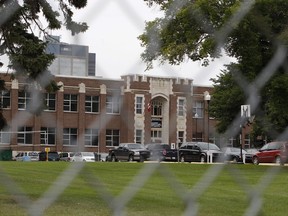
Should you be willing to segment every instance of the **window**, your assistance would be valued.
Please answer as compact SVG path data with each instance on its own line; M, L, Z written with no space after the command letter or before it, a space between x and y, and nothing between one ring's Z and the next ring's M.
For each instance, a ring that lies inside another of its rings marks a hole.
M162 116L162 102L157 101L153 101L152 104L152 115L157 116Z
M56 103L56 94L54 93L45 93L45 103L46 107L45 110L55 111Z
M64 128L63 131L63 145L76 145L77 143L78 132L77 128Z
M98 101L100 101L99 96L85 96L85 111L87 112L94 113L98 113L99 111L100 102Z
M194 117L197 118L203 118L204 109L204 105L203 101L195 101L193 105L193 109Z
M106 146L119 146L120 138L120 134L119 130L108 130L110 129L106 130Z
M120 97L118 96L107 96L106 99L106 109L108 114L119 114L120 112Z
M61 72L59 72L63 75L72 75L72 63L71 58L67 58L62 56L56 58L60 59L59 60L59 63Z
M136 130L135 142L138 143L142 144L142 139L143 135L142 137L143 131L141 130Z
M41 127L41 144L48 145L55 145L56 143L56 129L54 128Z
M86 76L86 61L85 59L81 59L73 58L73 66L72 68L74 77L75 76Z
M5 131L1 130L0 133L0 143L3 144L10 144L10 141L11 137L9 131Z
M17 140L18 144L32 144L32 127L21 127L19 128L18 129L18 133Z
M30 93L29 92L21 91L19 92L18 93L18 109L27 109L27 107L31 99Z
M178 105L177 103L178 108L177 106L178 113L178 116L184 116L185 112L185 99L178 99Z
M184 131L178 131L178 145L180 146L184 141Z
M85 145L88 146L98 146L98 129L85 129Z
M151 130L151 138L161 138L162 136L162 131L160 130Z
M2 91L1 94L1 104L2 108L10 108L10 105L11 101L10 103L11 99L10 101L11 96L10 95L10 91Z
M77 95L75 94L64 94L64 99L63 103L64 107L63 106L64 111L73 111L77 112Z
M143 97L141 96L136 96L135 104L135 108L136 114L142 114L143 112Z

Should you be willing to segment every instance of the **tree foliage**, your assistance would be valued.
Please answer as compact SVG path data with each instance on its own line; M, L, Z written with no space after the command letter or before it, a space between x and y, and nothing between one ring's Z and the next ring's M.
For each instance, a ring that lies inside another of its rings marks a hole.
M201 61L205 66L214 58L220 57L220 50L223 49L226 55L237 59L237 64L227 65L226 69L217 78L212 80L215 88L210 108L211 114L219 120L217 127L219 132L224 132L239 112L241 107L248 98L251 85L257 90L261 99L259 106L255 111L257 113L258 123L263 123L266 131L283 131L288 124L288 118L286 110L288 98L288 82L287 68L282 67L287 60L287 52L281 67L270 68L265 83L257 83L259 76L281 46L287 46L288 38L288 0L258 0L252 1L230 0L188 0L184 1L162 0L144 0L151 6L157 4L164 12L164 16L146 23L145 32L138 37L144 50L141 56L143 61L147 63L147 69L152 69L154 60L159 60L163 63L167 61L171 64L180 64L188 59L194 61Z
M49 37L48 31L55 29L59 29L63 26L66 26L67 30L70 30L72 35L74 35L85 31L89 28L86 23L78 23L73 20L73 9L81 9L87 5L87 0L60 0L54 2L54 7L56 4L57 10L53 9L51 5L45 0L23 0L23 4L21 6L18 0L0 0L0 12L1 16L0 25L0 57L6 54L9 58L9 63L8 68L13 70L12 77L19 76L26 78L30 84L34 82L38 86L40 86L39 90L45 89L49 92L57 91L59 87L55 82L52 75L47 69L54 59L54 55L46 53L47 42L43 39ZM1 113L0 120L0 130L7 124ZM5 89L5 83L1 81L1 90ZM43 18L47 22L47 26L43 26ZM0 58L0 67L4 66ZM32 111L39 114L39 109ZM40 38L41 33L44 37Z
M0 27L0 55L8 55L10 62L9 68L13 69L17 75L18 74L24 75L33 80L37 80L38 77L44 73L48 73L47 69L54 59L54 55L45 53L47 43L37 36L41 33L45 37L49 37L48 30L59 29L64 25L67 29L71 31L72 35L85 31L89 28L86 23L78 23L73 20L73 8L78 9L85 7L87 3L87 0L82 0L78 1L72 0L62 0L58 1L58 7L60 10L54 10L46 0L24 0L23 5L19 5L18 0L0 0L0 7L1 16ZM44 83L44 88L54 86L49 83ZM43 22L42 17L47 21L47 26L43 27ZM61 22L60 15L63 15L64 22ZM36 29L32 27L34 25Z

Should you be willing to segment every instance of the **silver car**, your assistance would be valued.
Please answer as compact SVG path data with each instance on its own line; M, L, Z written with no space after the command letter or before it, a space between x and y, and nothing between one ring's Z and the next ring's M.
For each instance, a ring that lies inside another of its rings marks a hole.
M72 162L95 162L95 154L92 152L76 152L72 158L71 159Z

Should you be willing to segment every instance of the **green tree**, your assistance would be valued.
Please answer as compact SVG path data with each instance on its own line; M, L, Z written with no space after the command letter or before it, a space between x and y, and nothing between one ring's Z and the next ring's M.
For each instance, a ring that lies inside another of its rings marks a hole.
M288 0L259 0L251 1L229 0L193 0L179 1L145 0L150 6L157 4L164 13L163 17L146 23L145 32L138 37L144 50L141 56L143 61L147 63L147 69L152 69L154 60L159 60L163 63L168 62L173 65L181 64L188 59L194 61L202 61L203 65L207 65L212 60L219 57L222 49L226 55L236 58L238 63L226 67L225 71L213 80L215 90L211 102L210 111L219 121L217 128L219 132L223 132L231 125L231 121L239 114L240 108L249 98L252 89L256 90L261 100L257 108L253 107L254 115L257 111L257 118L261 119L258 123L269 122L273 123L262 125L264 131L271 131L266 127L277 124L276 130L281 133L288 124L288 117L285 113L285 105L288 98L286 81L287 75L284 68L277 65L273 68L269 67L263 82L259 82L259 76L263 74L263 70L282 46L284 50L288 40ZM284 52L280 64L284 65L288 55ZM280 97L279 91L283 92Z
M7 55L10 63L7 67L12 69L13 73L12 77L17 76L25 77L30 80L35 81L41 86L41 88L50 91L55 91L59 88L53 80L53 77L47 69L54 59L54 55L45 53L47 43L39 37L40 33L45 37L49 37L48 30L59 29L63 26L70 30L72 35L74 35L85 31L89 28L86 23L78 23L73 20L73 9L81 9L87 5L87 0L60 0L54 3L59 9L58 11L54 10L50 4L45 0L24 0L23 5L19 5L18 0L0 0L0 11L1 15L0 26L0 56ZM41 18L46 20L47 26L43 27ZM61 14L63 18L63 23L60 19ZM0 67L4 65L0 60ZM5 84L3 84L2 88L5 88ZM36 26L36 29L30 26Z
M46 1L38 0L40 1L24 0L23 5L19 5L18 0L2 0L0 4L1 19L0 26L0 56L5 54L9 56L10 63L9 67L15 70L16 74L24 75L34 80L40 75L47 73L47 69L54 59L54 55L45 53L47 43L37 36L41 32L45 37L49 37L47 31L55 29L60 29L63 24L67 29L71 31L72 35L86 31L88 27L85 23L77 23L72 20L73 14L72 7L79 9L86 6L87 0L78 1L72 0L62 0L57 3L64 18L64 23L61 22L59 17L62 14L58 11L54 11L49 3ZM41 24L40 18L44 18L47 22L47 25L44 29ZM32 24L38 27L36 30L32 29Z

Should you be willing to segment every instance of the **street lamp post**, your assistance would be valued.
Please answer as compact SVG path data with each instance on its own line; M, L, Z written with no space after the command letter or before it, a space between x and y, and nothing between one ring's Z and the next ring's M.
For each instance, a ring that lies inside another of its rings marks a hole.
M199 140L197 139L198 137L197 123L198 121L198 115L199 114L195 113L195 117L194 115L196 122L196 129L195 132L196 130L195 136L197 142Z
M211 98L211 97L208 91L205 91L204 94L204 99L207 103L207 114L208 118L207 125L207 134L208 150L208 161L207 161L208 163L212 162L212 158L211 156L210 153L209 138L209 105ZM210 161L210 156L211 157L211 159Z

